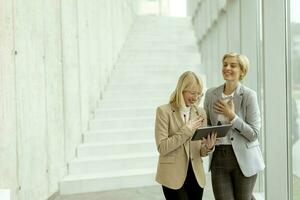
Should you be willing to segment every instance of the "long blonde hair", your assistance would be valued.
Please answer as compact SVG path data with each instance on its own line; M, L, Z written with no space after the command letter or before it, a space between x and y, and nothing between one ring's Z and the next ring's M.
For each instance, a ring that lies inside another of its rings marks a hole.
M195 73L190 71L185 71L179 78L175 91L173 91L170 97L169 103L178 108L184 108L186 107L185 102L183 96L183 91L187 91L191 90L196 87L199 91L201 94L203 90L203 84L201 79L199 79ZM198 99L198 101L194 104L199 104L200 99Z

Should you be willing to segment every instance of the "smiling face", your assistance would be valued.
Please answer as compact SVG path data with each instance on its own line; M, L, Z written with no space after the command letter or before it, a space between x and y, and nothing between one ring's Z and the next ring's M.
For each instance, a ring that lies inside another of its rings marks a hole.
M193 87L192 89L188 90L184 90L182 94L183 94L183 97L186 107L190 107L196 103L199 99L199 97L200 99L202 94L201 91L200 86L198 87Z
M235 82L240 80L242 76L244 76L243 72L242 71L239 63L237 57L226 57L223 61L222 73L223 75L224 80L229 81Z
M172 94L171 95L169 103L173 105L178 108L184 108L189 107L193 105L198 105L203 88L203 83L201 79L197 77L196 73L189 71L185 71L179 78L176 88Z

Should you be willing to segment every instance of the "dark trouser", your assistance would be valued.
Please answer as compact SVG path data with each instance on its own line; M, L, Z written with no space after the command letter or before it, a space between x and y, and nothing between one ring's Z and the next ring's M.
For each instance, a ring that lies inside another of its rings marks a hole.
M187 171L187 176L183 185L181 188L176 190L168 188L164 186L162 186L164 195L166 199L167 200L201 200L203 195L203 188L200 187L197 181L192 168L192 165L189 161L188 173Z
M245 177L242 173L237 161L231 145L222 145L214 147L215 149L212 160L211 167L211 171L212 183L215 200L249 200L253 199L252 193L256 181L257 175L254 175L250 177Z

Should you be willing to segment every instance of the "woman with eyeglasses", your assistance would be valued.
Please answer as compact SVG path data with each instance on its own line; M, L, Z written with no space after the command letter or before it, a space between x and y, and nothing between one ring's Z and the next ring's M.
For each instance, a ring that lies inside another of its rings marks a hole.
M159 154L159 158L156 177L156 181L162 185L162 189L166 200L202 200L203 190L205 183L205 175L203 167L203 162L201 157L206 156L213 148L216 141L216 134L214 133L210 134L206 139L195 141L191 141L191 138L197 128L204 126L207 124L206 114L204 109L198 107L203 88L202 82L192 71L187 71L180 76L175 90L171 95L169 103L158 107L156 112L155 133L156 144Z
M249 66L249 61L246 56L235 53L228 53L223 56L222 63L222 72L225 83L218 87L209 89L206 94L204 105L207 114L208 124L211 125L226 124L231 123L232 127L225 137L218 139L214 150L210 155L210 166L212 183L214 195L216 200L249 200L254 199L252 195L258 172L264 169L265 166L259 146L258 137L261 126L261 119L256 92L247 87L240 82L247 74Z

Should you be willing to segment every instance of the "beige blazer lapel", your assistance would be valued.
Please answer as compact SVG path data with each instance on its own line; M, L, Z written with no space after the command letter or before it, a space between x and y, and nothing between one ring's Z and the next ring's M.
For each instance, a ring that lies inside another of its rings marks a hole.
M179 128L183 126L184 126L184 121L182 119L179 109L173 106L172 105L173 113L173 120L174 118L176 122L178 127ZM185 142L187 143L184 143L184 147L187 155L189 158L189 142Z

